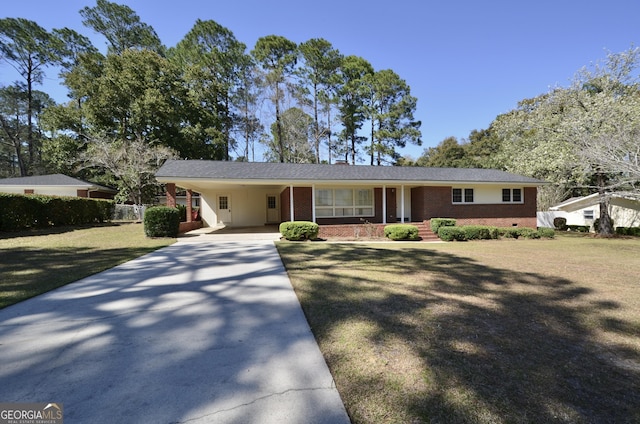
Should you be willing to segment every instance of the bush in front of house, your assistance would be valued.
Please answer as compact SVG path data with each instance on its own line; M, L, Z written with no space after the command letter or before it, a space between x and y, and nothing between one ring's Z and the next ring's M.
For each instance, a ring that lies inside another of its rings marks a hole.
M430 221L430 225L431 231L435 233L435 234L439 234L438 233L439 228L447 226L452 227L456 225L456 220L451 218L431 218Z
M616 227L615 230L616 234L621 235L640 237L640 227Z
M115 202L110 200L40 195L0 194L0 231L18 231L31 228L44 228L54 226L82 225L110 221L115 207Z
M465 231L460 227L452 226L441 226L438 230L437 234L440 239L444 241L466 241Z
M444 241L494 240L501 237L517 239L521 237L530 239L549 238L554 238L556 232L551 228L544 228L536 229L524 227L508 227L500 228L491 226L475 225L467 225L469 226L451 227L440 227L438 231L438 236Z
M465 240L479 240L498 239L499 235L498 227L479 225L468 225L460 227L463 231L465 235Z
M554 228L542 227L541 227L537 230L541 238L554 238L555 236L555 232Z
M280 233L285 239L290 241L313 240L317 238L319 231L319 224L307 221L293 221L291 222L284 222L280 224L279 229Z
M410 241L420 240L418 234L419 230L417 226L409 224L391 224L384 227L384 233L385 237L395 241L405 240Z
M567 221L566 218L562 217L555 217L553 221L554 228L558 230L566 230L567 228L567 224L566 226Z
M568 225L566 226L568 231L583 232L589 232L590 227L589 226L581 225Z
M144 217L144 232L147 237L167 237L176 238L179 232L180 218L180 212L177 208L162 206L147 208Z

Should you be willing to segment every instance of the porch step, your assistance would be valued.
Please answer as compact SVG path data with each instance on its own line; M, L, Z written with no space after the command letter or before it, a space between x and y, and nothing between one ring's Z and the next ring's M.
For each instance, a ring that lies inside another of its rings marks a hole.
M427 242L432 241L438 241L440 240L438 236L434 232L430 230L430 228L422 222L418 223L412 223L412 225L414 225L418 227L418 234L421 239L421 241Z

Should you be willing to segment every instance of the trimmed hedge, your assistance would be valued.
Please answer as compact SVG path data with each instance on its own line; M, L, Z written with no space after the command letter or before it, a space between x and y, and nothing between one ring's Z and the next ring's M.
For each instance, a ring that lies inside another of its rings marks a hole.
M518 239L520 237L532 239L538 239L543 237L548 238L554 238L556 232L551 228L545 228L535 229L524 227L510 227L500 228L491 226L473 225L453 227L440 227L437 234L444 241L453 241L482 240L497 239L501 237Z
M395 241L404 240L411 240L409 241L419 240L419 236L418 234L419 230L417 226L409 224L391 224L384 227L384 235L388 238Z
M156 207L152 207L147 209L144 216L144 232L147 237L165 237L176 238L179 232L180 218L180 213L179 209L172 207L158 206Z
M319 224L307 221L294 221L292 222L284 222L280 224L279 229L282 236L287 240L294 241L309 240L313 240L317 238L319 230Z
M633 236L640 237L640 227L616 227L615 230L616 234L621 235Z
M466 237L464 232L461 227L449 226L441 226L438 230L437 235L438 233L439 238L445 241L465 241Z
M555 230L552 228L544 227L540 227L539 229L538 227L538 232L541 238L555 238Z
M477 240L498 239L499 235L499 232L497 227L490 226L474 225L461 226L464 233L467 240Z
M18 231L31 228L44 228L54 226L60 226L81 225L106 222L111 220L115 210L115 202L111 200L39 195L29 195L0 193L0 231Z
M438 232L439 228L444 227L446 226L451 227L456 225L456 220L451 218L431 218L430 221L430 225L431 231L437 234L438 234Z
M589 226L579 225L567 225L566 227L568 231L585 232L589 232L590 228Z

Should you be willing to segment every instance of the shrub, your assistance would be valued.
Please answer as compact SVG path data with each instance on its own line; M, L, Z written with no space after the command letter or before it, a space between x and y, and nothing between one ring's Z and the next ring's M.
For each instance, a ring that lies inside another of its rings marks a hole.
M80 225L109 221L115 208L115 203L109 200L39 195L5 194L0 194L0 231L17 231L32 228L43 228L53 226Z
M558 230L566 230L567 228L566 222L567 222L566 218L560 217L555 217L553 221L554 228Z
M460 227L450 226L441 226L438 230L438 237L444 241L465 241L466 239L464 231Z
M431 231L437 234L440 227L451 227L456 225L456 220L451 218L431 218L430 221L430 225Z
M520 237L523 237L529 239L536 239L540 238L540 234L536 229L528 228L518 228L518 233Z
M518 227L503 227L498 229L499 235L501 237L518 239L520 236L520 232Z
M395 241L400 240L419 240L418 229L415 225L405 224L392 224L384 227L384 233L385 237Z
M640 237L640 227L616 227L615 230L616 234L621 235Z
M589 226L579 225L567 225L567 229L570 231L583 232L589 232Z
M542 227L538 228L538 233L540 237L545 238L554 238L555 236L555 230L552 228L545 227Z
M180 214L180 222L186 222L187 220L187 209L186 205L177 204L176 207L178 210Z
M179 232L180 218L180 212L177 208L162 206L158 206L147 209L144 216L144 232L147 237L177 237Z
M497 227L477 225L469 225L460 227L463 231L465 235L466 240L477 240L498 239L498 229Z
M305 221L295 221L291 222L284 222L280 224L279 231L284 238L291 241L310 240L316 239L319 231L319 227L317 223Z

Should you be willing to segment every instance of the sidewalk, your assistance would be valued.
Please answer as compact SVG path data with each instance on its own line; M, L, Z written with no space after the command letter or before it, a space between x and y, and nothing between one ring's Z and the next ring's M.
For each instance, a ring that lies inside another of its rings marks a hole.
M350 423L324 360L312 335L276 250L271 240L251 240L235 241L198 236L181 238L178 243L127 263L0 311L0 402L55 402L63 404L65 423L289 423Z

